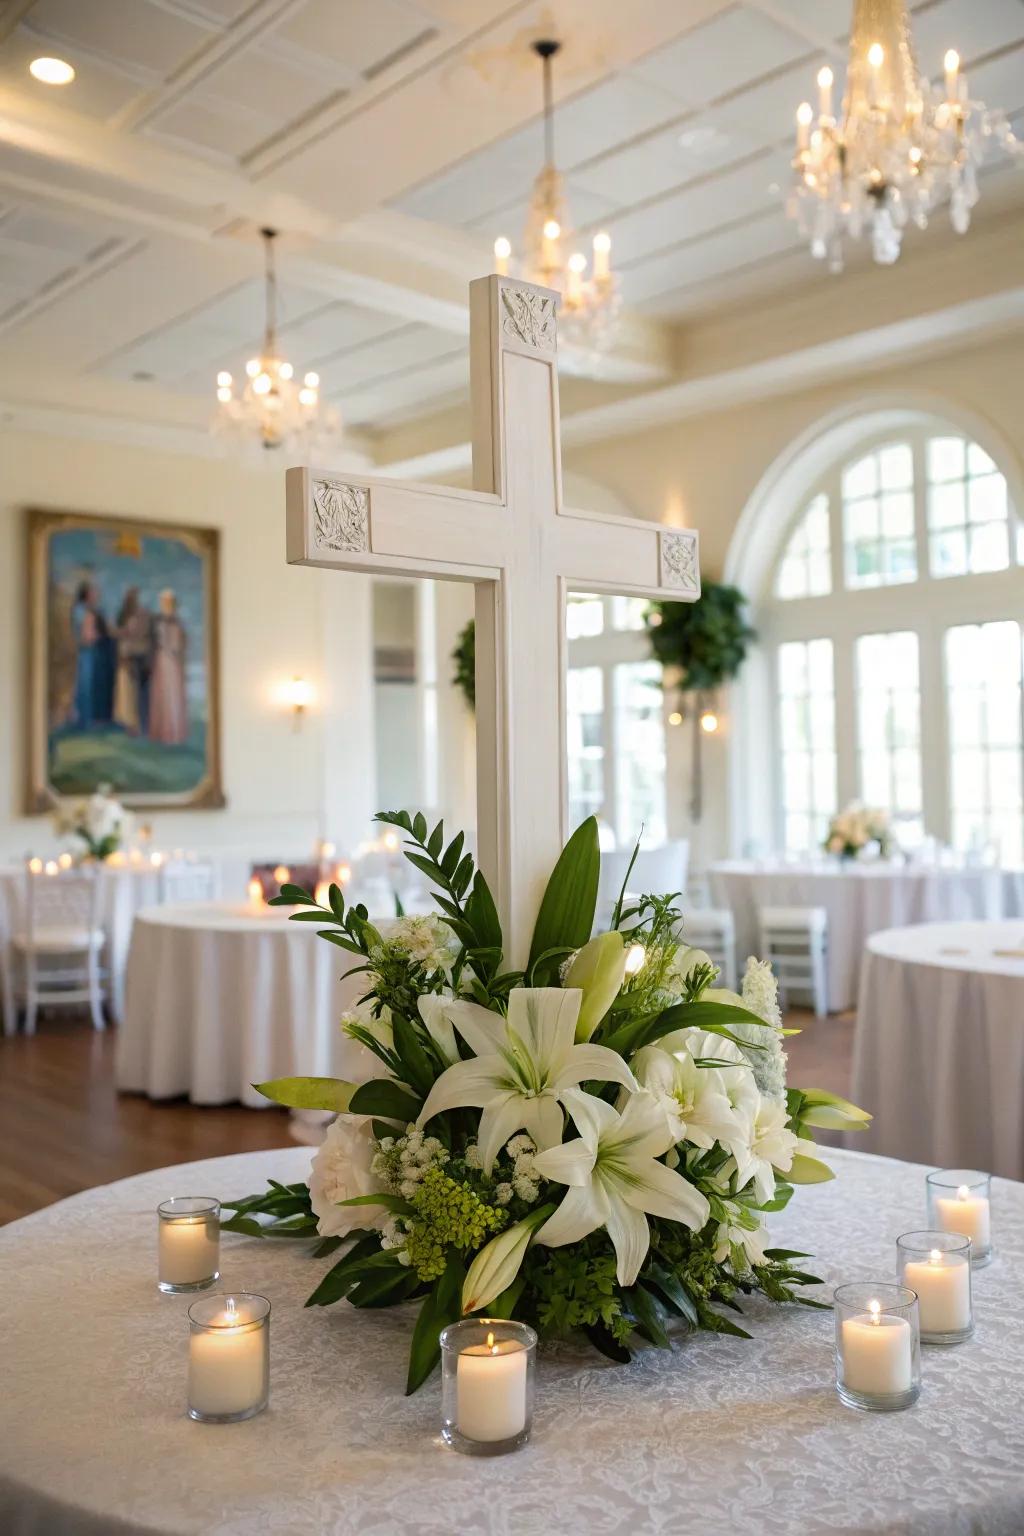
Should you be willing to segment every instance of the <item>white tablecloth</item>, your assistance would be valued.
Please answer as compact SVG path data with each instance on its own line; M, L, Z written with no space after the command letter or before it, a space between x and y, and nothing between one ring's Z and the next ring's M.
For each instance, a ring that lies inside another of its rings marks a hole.
M120 1024L124 1016L125 976L134 918L143 907L151 906L159 900L159 872L148 863L143 865L103 866L102 923L107 939L106 961L110 983L109 1005L114 1021ZM0 935L5 944L24 922L27 874L22 866L8 866L0 870Z
M1024 1178L1024 922L938 924L879 933L870 938L865 956L855 1038L853 1099L876 1116L861 1145L884 1154L925 1160L936 1166L980 1168L1015 1178ZM996 950L1019 950L1018 956L994 954Z
M125 1015L117 1043L116 1078L119 1089L145 1093L156 1099L185 1095L198 1105L240 1101L252 1107L266 1107L267 1101L253 1090L252 1083L295 1074L346 1076L362 1049L342 1034L337 1019L366 991L364 975L340 979L359 959L317 938L315 925L290 923L279 908L254 912L244 904L165 905L141 912L136 919L127 975Z
M272 1299L270 1408L255 1420L232 1426L195 1425L184 1414L187 1298L161 1297L155 1287L155 1205L170 1194L248 1194L269 1175L289 1181L304 1177L309 1153L296 1148L165 1169L82 1194L0 1230L4 1389L0 1396L0 1527L7 1536L439 1536L733 1536L822 1536L1019 1536L1024 1527L1024 1331L1020 1279L1024 1266L1024 1187L997 1181L992 1202L997 1261L975 1276L976 1337L962 1347L925 1350L923 1395L912 1411L870 1415L843 1407L833 1391L832 1313L750 1303L751 1341L699 1334L668 1353L646 1348L629 1368L568 1347L540 1353L534 1439L517 1454L489 1461L459 1456L440 1443L437 1375L411 1400L402 1396L414 1310L303 1309L304 1301L328 1264L278 1242L224 1236L223 1286L258 1291ZM837 1183L801 1191L772 1225L780 1243L815 1252L829 1281L893 1274L895 1237L924 1220L924 1169L839 1151Z
M712 866L710 874L714 904L732 909L736 923L738 956L741 970L747 955L759 953L758 908L766 906L825 907L829 918L828 953L829 1011L840 1011L856 1006L859 969L865 942L872 933L906 924L962 919L994 919L1004 914L1003 872L992 869L917 868L883 861L845 864L759 866L751 862L727 861Z

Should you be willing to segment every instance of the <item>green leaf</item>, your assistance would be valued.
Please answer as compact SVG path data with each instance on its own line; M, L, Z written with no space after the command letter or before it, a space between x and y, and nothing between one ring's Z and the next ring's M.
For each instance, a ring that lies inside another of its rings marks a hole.
M393 1080L383 1078L371 1080L358 1086L352 1095L349 1107L351 1113L364 1114L401 1122L404 1126L416 1120L422 1106L423 1100L414 1096L405 1088Z
M426 820L422 812L417 812L414 817L412 823L412 835L416 841L422 845L425 843L427 836L427 825Z
M677 1276L666 1268L656 1266L652 1268L651 1282L680 1315L695 1329L699 1327L700 1320L697 1309L690 1295L682 1285Z
M362 1269L374 1266L374 1260L381 1257L379 1233L368 1234L356 1242L349 1252L330 1269L305 1303L306 1307L331 1305L341 1299L355 1282Z
M402 1076L416 1092L426 1096L433 1085L436 1075L430 1059L420 1041L412 1024L398 1012L392 1014L392 1027L395 1050L402 1066Z
M461 1296L466 1267L457 1250L453 1249L449 1251L445 1270L425 1299L419 1314L411 1343L406 1391L406 1395L413 1393L425 1382L440 1358L440 1330L461 1317Z
M408 1201L399 1196L381 1192L352 1197L337 1202L339 1207L356 1206L374 1206L384 1208L397 1215L410 1216L414 1213L413 1208Z
M466 904L465 914L474 930L477 946L481 949L495 949L499 955L503 944L503 937L499 917L490 891L482 872L477 871L474 877L471 895Z
M638 837L631 857L627 866L620 891L612 915L611 926L612 930L618 930L623 919L623 905L629 880L640 850L641 833Z
M606 1327L599 1323L583 1326L582 1331L596 1349L607 1358L619 1364L629 1364L633 1357L631 1352L625 1345L620 1343Z
M404 1266L396 1264L394 1268L362 1279L350 1290L346 1299L354 1306L368 1308L384 1307L394 1305L403 1300L415 1289L419 1281L415 1272Z
M262 1224L251 1217L237 1215L220 1223L220 1230L233 1232L256 1237L263 1237L267 1230Z
M595 917L600 871L600 859L597 820L592 815L579 826L565 845L548 882L541 904L533 934L527 970L536 965L543 952L562 948L579 949L589 940ZM547 967L549 973L553 964L549 961Z
M346 1081L327 1077L291 1077L251 1085L265 1097L274 1102L293 1108L326 1110L336 1113L344 1113L349 1111L351 1100L356 1090L355 1085Z
M299 885L291 883L285 883L280 887L278 896L271 899L271 904L300 904L317 905L315 896Z
M449 845L441 861L441 869L446 878L450 881L454 875L462 858L465 835L461 830Z
M659 1314L659 1309L653 1297L641 1284L637 1284L626 1293L629 1303L638 1322L642 1325L650 1341L658 1348L670 1348L670 1341Z
M444 845L443 819L436 825L427 842L427 851L429 855L436 863Z

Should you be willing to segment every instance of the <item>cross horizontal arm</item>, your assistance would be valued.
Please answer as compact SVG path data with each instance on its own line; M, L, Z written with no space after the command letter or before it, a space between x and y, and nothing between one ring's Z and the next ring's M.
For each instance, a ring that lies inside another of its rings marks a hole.
M699 543L696 530L666 528L645 520L562 509L553 521L552 547L556 570L570 589L694 602L700 596Z
M508 524L501 498L492 494L394 481L350 478L303 467L287 470L287 559L292 563L380 574L445 578L477 582L497 580L507 559Z

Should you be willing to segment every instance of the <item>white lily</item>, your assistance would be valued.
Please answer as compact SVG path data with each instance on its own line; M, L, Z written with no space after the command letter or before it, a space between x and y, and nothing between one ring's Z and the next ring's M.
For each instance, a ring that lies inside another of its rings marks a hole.
M833 1177L831 1171L813 1155L817 1150L813 1142L799 1138L789 1127L786 1106L766 1097L761 1101L753 1121L749 1146L736 1157L738 1188L742 1189L752 1178L759 1203L767 1203L775 1193L775 1171L788 1175L793 1182L819 1182Z
M554 1247L575 1243L601 1227L606 1227L616 1253L618 1282L625 1287L634 1283L650 1246L650 1232L645 1213L660 1216L699 1231L706 1223L710 1208L705 1196L680 1175L657 1160L674 1142L662 1107L650 1093L638 1092L631 1097L621 1114L609 1104L577 1089L568 1089L562 1096L580 1134L580 1138L538 1153L533 1167L544 1177L570 1186L561 1204L536 1235L536 1241Z
M734 1114L733 1129L727 1138L721 1138L723 1144L737 1159L748 1147L753 1123L762 1101L750 1063L736 1044L725 1037L693 1027L673 1032L656 1042L660 1049L672 1055L685 1054L695 1060L715 1060L719 1064L713 1068L697 1068L698 1072L713 1071L718 1074L718 1082Z
M684 1048L672 1053L655 1044L643 1048L633 1057L632 1068L642 1087L652 1093L666 1112L674 1143L687 1142L706 1151L719 1142L731 1150L733 1143L743 1136L744 1119L729 1101L719 1069L698 1067L689 1049Z
M566 1091L585 1081L613 1082L635 1090L636 1081L619 1053L598 1045L573 1043L582 996L578 989L546 988L516 988L509 994L508 1018L461 999L448 1004L447 1015L476 1055L450 1067L435 1081L416 1123L422 1127L435 1115L451 1108L481 1107L478 1143L482 1167L488 1174L500 1149L517 1131L525 1130L540 1149L556 1146L561 1140L563 1124L562 1101Z
M429 1035L449 1066L458 1062L460 1058L450 1011L457 1000L436 994L421 994L418 999L418 1010Z

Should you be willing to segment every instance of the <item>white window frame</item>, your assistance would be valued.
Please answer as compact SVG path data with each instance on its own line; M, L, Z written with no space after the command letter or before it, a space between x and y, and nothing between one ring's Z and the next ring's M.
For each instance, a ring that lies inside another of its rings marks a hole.
M758 634L772 662L782 641L827 638L833 641L838 802L841 806L859 797L856 714L855 641L862 634L913 629L919 640L923 817L926 831L949 843L952 837L949 773L950 738L944 652L945 630L958 625L1011 619L1024 629L1024 567L1020 565L1022 510L1015 502L1012 480L1005 465L983 440L981 444L1007 479L1010 566L1003 571L953 576L932 576L929 556L926 444L931 437L948 435L978 441L969 428L937 419L903 424L865 434L805 490L777 541L775 557L767 571L757 610ZM874 448L897 442L910 443L914 458L915 537L918 563L917 581L888 586L849 589L845 583L845 555L841 480L843 469ZM823 492L828 498L831 537L832 591L828 596L787 599L775 597L775 575L791 534L810 502ZM784 847L781 796L781 746L777 706L772 709L770 762L773 791L773 838Z

